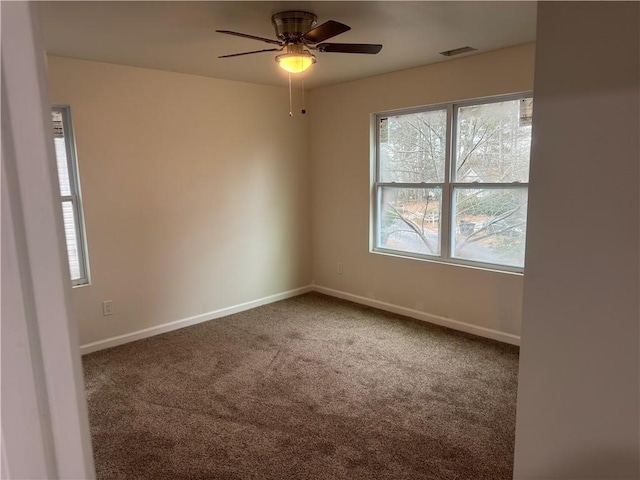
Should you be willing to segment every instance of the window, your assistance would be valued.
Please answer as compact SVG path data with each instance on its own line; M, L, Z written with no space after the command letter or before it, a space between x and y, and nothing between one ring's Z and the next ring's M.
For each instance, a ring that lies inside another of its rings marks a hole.
M86 251L80 190L75 147L69 107L63 106L57 106L52 108L52 116L55 150L64 226L71 279L74 286L89 283L88 266Z
M437 106L376 115L376 162L373 197L374 221L373 251L518 272L523 271L526 234L526 218L533 101L529 94Z

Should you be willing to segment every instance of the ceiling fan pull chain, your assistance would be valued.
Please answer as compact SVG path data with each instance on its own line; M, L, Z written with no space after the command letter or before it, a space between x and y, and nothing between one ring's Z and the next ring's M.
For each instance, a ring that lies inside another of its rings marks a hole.
M301 79L302 93L302 108L301 112L303 115L306 114L306 108L305 95L304 78Z
M292 109L293 111L292 104L292 88L291 77L291 73L288 74L289 84L289 116L292 117L293 115Z

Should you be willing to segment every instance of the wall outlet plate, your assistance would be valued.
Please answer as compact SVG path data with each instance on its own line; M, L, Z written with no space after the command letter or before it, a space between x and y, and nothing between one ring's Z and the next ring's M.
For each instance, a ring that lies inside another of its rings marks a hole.
M103 316L106 316L114 314L113 309L113 301L111 300L106 300L108 301L103 301L102 305L103 309Z

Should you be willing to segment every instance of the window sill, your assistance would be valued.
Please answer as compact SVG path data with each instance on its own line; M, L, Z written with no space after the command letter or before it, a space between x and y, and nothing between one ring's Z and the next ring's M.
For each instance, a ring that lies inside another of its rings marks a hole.
M496 267L473 264L458 260L447 260L436 257L430 258L425 256L413 255L408 252L399 252L390 250L376 249L370 249L369 253L379 255L409 260L414 260L443 265L483 271L490 273L494 273L524 277L524 271L514 267L507 267L504 269Z

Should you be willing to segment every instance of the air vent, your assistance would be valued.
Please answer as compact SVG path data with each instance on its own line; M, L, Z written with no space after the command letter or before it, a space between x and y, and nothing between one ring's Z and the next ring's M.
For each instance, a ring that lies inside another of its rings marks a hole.
M457 55L474 51L478 50L477 49L473 47L467 46L455 49L441 52L438 52L442 55L448 57Z

